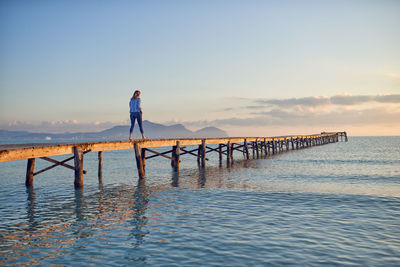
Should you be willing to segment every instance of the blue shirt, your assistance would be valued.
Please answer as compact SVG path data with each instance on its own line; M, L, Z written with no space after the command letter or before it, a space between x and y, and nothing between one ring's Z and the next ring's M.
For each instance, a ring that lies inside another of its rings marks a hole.
M135 98L137 99L131 99L129 104L130 108L130 111L131 113L136 112L141 112L141 102L140 98Z

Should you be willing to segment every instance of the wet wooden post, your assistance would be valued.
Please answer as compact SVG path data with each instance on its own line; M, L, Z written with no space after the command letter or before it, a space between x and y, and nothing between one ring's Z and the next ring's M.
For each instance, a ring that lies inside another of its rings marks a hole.
M146 169L146 156L145 158L146 152L146 148L141 148L141 156L142 160L143 170L144 175L145 175Z
M230 155L231 161L231 165L233 162L233 157L234 147L235 143L231 143Z
M102 179L102 174L103 158L103 153L104 152L100 151L98 153L98 179L100 183Z
M249 155L249 151L248 146L247 139L244 139L244 150L246 159L249 160L250 156Z
M286 151L289 151L289 139L286 139Z
M174 169L175 165L175 159L176 155L175 157L176 150L176 146L173 146L172 148L171 163L171 167L173 167Z
M33 185L33 180L35 164L35 158L29 158L27 162L26 180L25 184L28 188L29 187Z
M205 139L202 140L201 149L201 166L204 167L205 167L206 163L206 143Z
M201 151L202 147L200 144L198 147L197 153L198 151L197 156L197 161L200 166Z
M226 149L227 156L226 154L227 158L227 167L230 167L231 165L231 144L229 140L227 144L226 147L227 145L227 151Z
M272 138L271 145L272 154L275 154L275 140L273 139Z
M145 177L144 168L143 159L141 153L141 148L136 142L134 145L136 161L138 173L139 179L144 179Z
M222 144L219 144L218 150L219 156L219 160L220 166L222 163L222 154L223 156L222 151Z
M83 153L82 149L78 147L74 147L73 149L74 153L75 172L75 179L74 184L75 188L79 188L83 187Z
M174 147L173 145L172 157L171 164L173 167L175 172L179 170L180 152L180 141L176 141L176 145Z
M255 146L257 158L258 160L260 155L259 152L259 143L257 138L255 142Z

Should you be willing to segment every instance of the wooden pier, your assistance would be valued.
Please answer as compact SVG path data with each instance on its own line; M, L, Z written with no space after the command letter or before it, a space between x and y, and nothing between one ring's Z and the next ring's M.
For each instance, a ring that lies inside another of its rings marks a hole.
M27 160L26 183L28 187L33 185L33 177L39 174L58 166L62 166L74 170L75 176L74 184L76 188L83 187L83 177L86 172L83 168L84 158L85 154L91 152L98 152L98 176L100 180L102 176L103 156L103 151L126 150L130 149L135 151L136 164L139 178L144 180L146 160L157 157L163 157L171 161L171 165L175 172L179 170L180 157L184 155L190 155L196 157L199 165L204 168L206 164L208 153L215 152L219 154L219 158L220 164L226 157L226 166L230 167L233 161L233 155L234 151L242 152L244 158L248 160L252 157L257 158L268 156L290 150L295 150L342 141L347 141L347 136L346 132L324 132L320 134L267 137L239 137L182 139L152 139L129 141L92 142L78 143L41 143L0 145L0 162L19 160ZM53 165L41 170L35 171L35 159L41 159L52 163ZM61 161L49 158L53 156L64 155L72 154L73 155ZM151 148L168 147L172 148L164 152L158 152ZM67 162L74 160L74 166L67 164ZM195 148L190 149L186 146L195 146ZM219 145L215 148L208 145Z

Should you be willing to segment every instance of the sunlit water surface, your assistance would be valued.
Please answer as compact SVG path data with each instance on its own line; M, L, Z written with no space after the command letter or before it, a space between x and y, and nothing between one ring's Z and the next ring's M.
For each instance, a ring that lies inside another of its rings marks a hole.
M233 168L226 168L225 161L219 167L218 154L207 154L209 160L205 169L198 168L195 157L183 155L179 173L173 172L169 161L163 158L151 159L146 162L146 180L138 182L133 151L104 152L103 179L99 184L97 176L97 156L95 152L85 155L84 165L88 172L83 190L75 190L73 186L73 171L62 166L34 177L34 188L25 189L26 161L0 162L0 265L7 265L116 265L186 265L219 265L240 266L263 265L345 265L400 266L400 137L351 137L348 141L284 153L265 159L245 161L240 153L236 152ZM49 166L46 162L37 160L36 170Z

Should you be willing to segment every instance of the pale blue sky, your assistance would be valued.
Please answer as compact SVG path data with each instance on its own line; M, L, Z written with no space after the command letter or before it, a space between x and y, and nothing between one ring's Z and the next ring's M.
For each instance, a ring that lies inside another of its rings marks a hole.
M342 129L352 127L355 133L373 127L387 130L375 134L400 134L398 115L400 111L398 96L400 90L400 1L351 1L218 1L110 1L21 1L1 0L0 6L0 129L45 129L44 125L62 126L84 130L101 129L115 124L128 123L128 103L134 89L141 88L144 119L164 123L180 122L193 129L211 125L226 129L231 135L246 134L249 129L243 130L242 125L252 125L250 134L276 133L299 130L308 131L337 127ZM304 108L296 100L290 110L275 105L259 106L260 101L302 99L330 99L338 95L350 97L368 96L369 101L345 106L332 103L324 106ZM281 120L301 114L292 128ZM376 102L376 95L389 94L390 102ZM375 114L377 122L385 121L385 125L376 125L367 114ZM339 121L336 117L349 117L354 115L354 121ZM357 129L352 125L364 119ZM323 124L331 118L332 125Z

